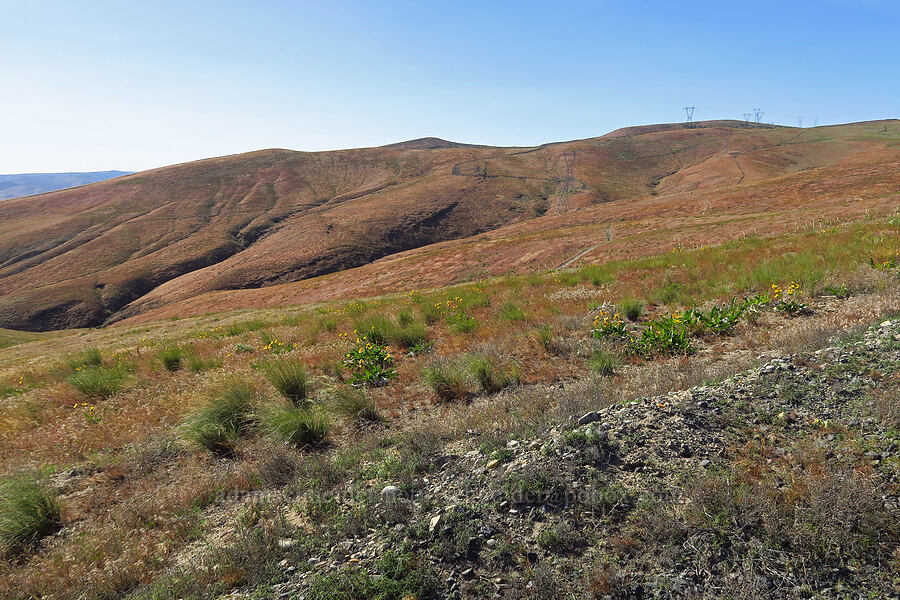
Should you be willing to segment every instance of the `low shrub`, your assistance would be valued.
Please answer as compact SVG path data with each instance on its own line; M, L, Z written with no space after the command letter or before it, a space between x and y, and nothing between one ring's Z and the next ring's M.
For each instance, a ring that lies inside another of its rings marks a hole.
M28 476L13 476L0 481L0 556L6 556L19 551L43 537L57 531L61 525L59 504L55 492Z
M584 546L584 539L581 534L566 521L562 521L552 526L545 528L539 533L536 540L539 546L548 551L558 554L567 554L577 552L580 548Z

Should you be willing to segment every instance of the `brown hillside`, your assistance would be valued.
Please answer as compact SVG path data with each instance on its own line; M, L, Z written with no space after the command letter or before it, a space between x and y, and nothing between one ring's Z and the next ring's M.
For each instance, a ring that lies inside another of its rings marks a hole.
M780 232L817 219L843 219L900 206L900 122L883 121L812 129L774 127L758 129L736 122L709 122L691 129L670 125L629 128L598 138L527 148L465 146L430 137L379 148L316 153L269 150L178 165L71 190L5 202L0 207L0 326L37 330L90 325L149 312L162 315L261 305L271 306L327 297L375 294L518 270L553 268L578 255L598 260L656 252L676 244L706 244L749 231Z

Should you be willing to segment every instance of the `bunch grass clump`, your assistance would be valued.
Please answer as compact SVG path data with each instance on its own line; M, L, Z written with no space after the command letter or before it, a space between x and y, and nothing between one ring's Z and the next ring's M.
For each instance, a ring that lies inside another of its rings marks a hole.
M374 315L356 322L355 326L358 333L365 336L371 343L384 345L391 344L405 349L409 349L427 340L428 334L428 327L423 323L416 321L411 313L407 310L399 313L396 323L384 315Z
M590 358L590 367L593 372L600 375L609 376L614 374L616 369L620 366L621 360L620 355L616 352L612 350L602 348L595 351Z
M625 298L620 302L619 309L621 313L630 321L634 322L638 321L643 314L645 306L641 300L634 298Z
M423 368L422 373L423 380L439 399L444 402L465 400L469 397L470 391L466 374L459 364L445 360L435 360L429 365Z
M183 365L183 361L185 357L185 351L179 346L169 346L162 349L158 352L158 357L164 368L168 371L173 372L181 369Z
M492 394L519 382L520 377L518 368L514 363L504 362L492 354L484 353L477 353L469 356L466 361L468 370L477 383L481 391L486 394Z
M311 381L305 365L298 357L290 356L281 356L269 360L261 364L260 369L266 378L279 392L296 406L301 406L307 401L311 390Z
M381 422L383 418L372 399L362 389L346 388L335 388L332 392L332 406L334 411L353 422L360 423L376 423Z
M108 368L100 366L90 366L88 367L79 367L68 379L69 383L81 394L91 399L107 399L122 389L125 382L125 373L123 368L119 366Z
M77 353L70 355L66 358L66 363L70 370L74 371L89 367L98 367L102 365L102 356L100 350L96 348L89 348Z
M0 556L4 556L17 552L45 536L59 530L61 522L59 502L54 492L31 477L21 475L7 478L0 482Z
M251 382L234 375L222 381L208 393L206 403L189 416L183 426L183 432L186 438L219 456L229 456L233 454L236 441L250 430L255 422L255 413L258 402L258 392Z
M328 418L320 411L290 405L272 410L265 416L265 424L267 428L282 440L298 448L321 446L325 442L330 430L330 424Z

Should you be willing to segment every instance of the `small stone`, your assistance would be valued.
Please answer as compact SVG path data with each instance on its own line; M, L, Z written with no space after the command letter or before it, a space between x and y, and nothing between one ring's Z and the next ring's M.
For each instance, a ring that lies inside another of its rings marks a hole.
M461 576L465 579L469 580L473 578L474 576L474 569L472 568L468 568L461 573Z
M592 411L585 414L577 420L579 425L584 425L595 422L600 420L600 415L598 411Z
M512 448L516 448L519 446L519 442L516 440L511 440L507 442L507 448L514 449Z
M381 497L383 501L388 502L395 501L399 497L401 492L400 488L394 485L388 485L383 488L381 492Z
M438 527L440 523L442 515L438 514L431 519L429 525L429 533L434 533Z
M290 548L296 545L297 541L293 539L283 538L277 541L278 548L286 549Z
M710 464L710 460L706 459L702 459L699 463L701 467L705 468L706 467Z
M501 464L499 459L493 459L486 464L486 468L490 470L495 468L499 466Z

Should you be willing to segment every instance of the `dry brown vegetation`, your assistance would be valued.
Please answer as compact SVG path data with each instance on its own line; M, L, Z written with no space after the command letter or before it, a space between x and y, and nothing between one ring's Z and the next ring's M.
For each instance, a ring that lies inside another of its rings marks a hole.
M341 514L302 495L312 490L337 488L347 480L383 479L409 486L431 469L442 446L502 448L509 436L538 435L586 411L720 379L758 363L760 354L810 351L900 307L900 284L896 269L876 269L867 264L900 256L897 216L815 228L773 238L753 237L719 246L669 249L662 255L524 276L491 278L448 288L269 310L244 311L52 333L18 343L0 351L0 471L5 476L26 473L39 478L59 495L62 529L35 542L0 567L3 593L23 597L112 598L160 585L159 597L208 597L236 586L264 584L270 568L286 555L270 543L291 528L312 529L311 523L329 523L341 535L383 525L367 512ZM628 328L635 335L650 320L690 306L704 307L792 282L799 281L812 313L793 317L767 308L726 335L702 334L695 339L695 354L645 360L591 334L596 308L638 298L647 308ZM214 396L224 375L250 383L261 409L289 404L263 373L272 360L288 360L304 376L303 397L331 421L327 445L288 447L268 432L262 409L226 454L215 455L190 442L182 424ZM386 326L423 328L430 344L410 348L400 333L389 344L398 375L341 407L340 392L350 393L341 362L362 327ZM826 525L831 545L852 550L853 540L840 539L842 521L857 508L834 505L848 483L865 484L823 463L819 481L800 480L771 501L786 510L793 506ZM424 372L439 361L464 365L466 393L436 403ZM88 398L72 384L82 369L119 369L122 387L108 398ZM882 422L896 424L895 379L873 391L871 409ZM621 352L621 364L610 374L589 376L591 357L600 346ZM601 562L587 583L599 593L617 586L616 570ZM733 490L712 481L696 502L733 502ZM675 532L703 526L701 514L679 513L666 526ZM738 460L734 478L763 489L773 473L750 473ZM783 529L787 511L764 515L768 529ZM84 366L83 350L99 348L100 364ZM806 544L803 529L785 530L789 544ZM738 504L740 518L758 518L759 506ZM175 347L184 352L177 369L162 358ZM826 289L843 284L850 295L839 300ZM289 555L301 561L312 551L294 547ZM383 417L359 419L358 406ZM826 546L803 560L830 555ZM770 467L790 470L789 462Z
M300 153L272 150L169 167L80 188L2 203L0 220L0 323L22 329L47 329L98 324L109 318L156 319L222 310L377 295L396 290L440 286L499 274L551 269L578 255L581 263L602 262L721 242L751 233L770 235L817 223L841 221L888 212L897 206L897 124L893 120L813 129L776 128L752 129L736 122L709 122L692 129L658 125L619 131L598 138L527 148L472 147L438 141L326 153ZM574 152L573 181L565 180L566 164Z

